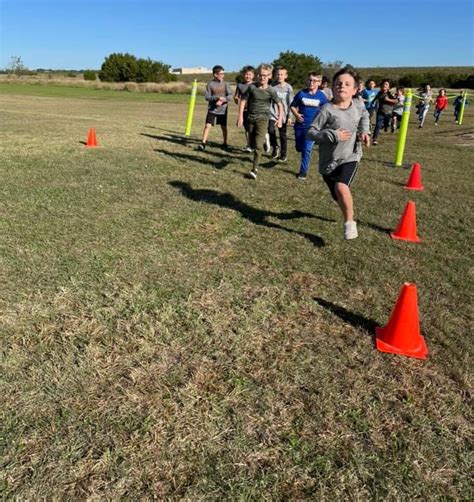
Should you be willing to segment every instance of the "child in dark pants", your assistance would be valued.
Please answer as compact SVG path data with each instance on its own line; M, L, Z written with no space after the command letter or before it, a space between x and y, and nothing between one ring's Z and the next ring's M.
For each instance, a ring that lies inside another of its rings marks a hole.
M343 214L344 220L343 230L345 239L354 239L358 237L357 225L354 219L353 199L350 187L355 177L362 154L361 142L368 146L370 145L370 130L369 115L365 107L360 105L353 100L358 88L359 78L356 72L351 69L342 69L334 75L333 86L333 92L334 96L332 102L323 106L320 112L311 125L307 134L307 138L319 145L319 170L330 191L333 198L338 204Z

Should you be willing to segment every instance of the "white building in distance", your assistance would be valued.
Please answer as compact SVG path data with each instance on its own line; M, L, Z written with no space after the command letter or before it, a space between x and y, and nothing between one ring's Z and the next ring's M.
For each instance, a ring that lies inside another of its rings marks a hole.
M189 74L208 74L212 73L212 70L205 68L207 67L197 66L199 67L183 68L185 67L179 68L173 68L170 73L175 74L182 74L180 75Z

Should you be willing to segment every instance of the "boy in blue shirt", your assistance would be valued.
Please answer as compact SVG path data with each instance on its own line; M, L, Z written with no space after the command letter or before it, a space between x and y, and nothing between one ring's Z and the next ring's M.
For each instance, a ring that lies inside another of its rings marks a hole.
M290 108L295 118L294 130L295 134L295 146L297 151L301 153L301 160L299 172L297 176L298 180L305 180L309 167L314 141L306 139L306 135L312 123L318 114L322 105L326 104L328 100L324 92L318 89L322 76L312 71L308 76L306 88L298 92L291 103Z

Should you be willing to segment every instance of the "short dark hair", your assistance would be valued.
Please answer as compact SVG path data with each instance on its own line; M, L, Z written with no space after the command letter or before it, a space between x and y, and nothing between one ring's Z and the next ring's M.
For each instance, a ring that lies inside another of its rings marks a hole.
M324 84L326 83L329 84L329 78L326 76L322 76L322 78L321 83Z
M380 87L384 87L383 86L386 81L388 83L390 87L392 86L391 81L388 79L383 79L380 84Z
M350 68L341 68L333 77L333 84L334 86L336 80L340 75L347 74L353 77L353 78L355 82L355 87L357 87L361 81L361 80L358 74L354 69Z
M241 73L244 74L248 72L251 72L255 73L255 68L253 66L249 65L243 67Z
M224 71L224 67L223 67L220 65L215 65L212 69L212 73L214 74L220 72L220 71Z

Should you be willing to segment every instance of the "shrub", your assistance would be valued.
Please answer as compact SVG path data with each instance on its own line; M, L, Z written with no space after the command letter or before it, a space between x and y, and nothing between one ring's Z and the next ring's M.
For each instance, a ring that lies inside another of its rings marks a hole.
M176 80L176 76L169 74L170 66L158 61L154 61L150 59L138 59L134 56L130 54L115 53L106 57L99 73L99 77L101 81L110 82L134 82L138 83L149 82L167 82Z
M97 77L96 73L94 71L90 70L85 70L83 74L83 76L84 80L91 81L95 81Z

